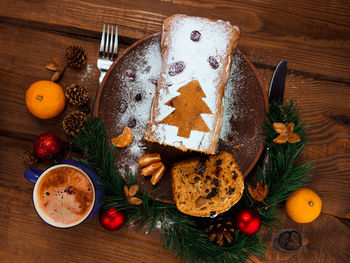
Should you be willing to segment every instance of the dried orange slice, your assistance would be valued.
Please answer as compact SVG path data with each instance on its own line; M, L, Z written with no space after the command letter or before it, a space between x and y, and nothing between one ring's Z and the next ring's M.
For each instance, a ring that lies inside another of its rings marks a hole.
M156 153L150 153L152 154L147 154L141 157L138 162L141 167L144 167L156 162L160 162L161 160L160 154Z
M154 185L158 183L163 176L164 173L166 168L165 168L164 164L161 163L161 167L154 173L151 179L151 183Z
M121 134L115 138L114 137L111 141L114 146L118 148L122 148L125 147L130 144L133 138L132 130L128 127L125 127L123 130L122 134Z
M158 163L153 163L142 169L141 174L145 176L153 175L158 169L162 167L163 164L160 162L156 162Z

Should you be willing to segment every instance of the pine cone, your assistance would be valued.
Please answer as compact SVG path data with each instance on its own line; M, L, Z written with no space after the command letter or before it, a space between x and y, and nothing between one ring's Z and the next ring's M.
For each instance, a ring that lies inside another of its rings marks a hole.
M87 103L87 102L89 98L88 91L84 86L80 86L79 84L72 84L71 86L67 87L65 94L66 98L67 98L69 103L75 106L81 106Z
M212 220L209 227L205 230L209 235L209 240L214 242L215 241L219 246L223 246L224 243L231 244L233 240L234 237L235 229L233 225L232 218L227 218L219 217L217 218Z
M37 166L36 165L38 161L38 159L33 152L29 151L25 151L27 152L24 152L22 159L26 166L31 167Z
M75 46L70 46L66 49L65 56L69 65L75 68L80 68L84 63L85 65L87 58L84 50L81 46L77 46L73 45Z
M63 128L65 132L69 135L74 135L80 132L80 128L81 129L86 118L86 114L80 111L73 111L64 118L63 123Z

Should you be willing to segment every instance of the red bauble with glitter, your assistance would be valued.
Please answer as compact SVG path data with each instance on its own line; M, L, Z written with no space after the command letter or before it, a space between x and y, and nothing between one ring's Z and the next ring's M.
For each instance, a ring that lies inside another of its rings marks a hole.
M125 223L127 219L127 215L126 213L122 211L118 211L118 210L114 208L111 208L106 210L102 210L100 213L99 220L101 225L107 230L114 231L120 229Z
M59 154L62 150L63 146L62 147L62 142L59 137L55 134L51 133L46 133L42 134L35 140L34 145L34 152L37 157L41 159L52 159Z
M236 217L236 227L242 232L247 235L252 235L256 233L257 233L261 226L261 217L259 213L255 210L250 208L245 208L238 213Z

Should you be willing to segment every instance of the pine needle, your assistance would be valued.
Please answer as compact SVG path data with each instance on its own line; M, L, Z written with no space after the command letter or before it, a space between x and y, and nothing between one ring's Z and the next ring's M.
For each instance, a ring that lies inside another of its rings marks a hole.
M106 194L104 208L114 208L128 213L128 221L135 225L137 231L146 231L150 232L159 226L161 233L161 241L167 251L181 258L183 263L218 262L226 263L237 262L245 262L250 254L263 258L266 247L260 235L247 236L237 230L232 243L227 246L219 246L209 240L207 233L197 227L193 219L183 214L173 204L167 204L157 201L153 191L149 192L143 189L134 195L142 200L142 204L136 206L127 202L123 189L125 185L129 187L138 183L137 176L129 172L123 173L116 168L115 161L118 157L116 151L107 137L107 133L100 118L91 118L86 120L82 132L73 137L73 142L82 150L84 158L79 161L93 169L98 173ZM298 157L307 143L306 128L305 124L299 120L298 109L290 100L284 107L275 103L270 105L270 111L263 127L266 146L272 161L265 174L260 166L257 170L257 180L268 185L269 191L264 203L253 200L246 189L237 207L250 207L259 211L262 217L262 223L270 227L277 227L279 223L278 213L281 202L287 199L291 192L304 186L310 177L309 173L312 169L312 162L298 165L295 164ZM293 144L287 143L282 145L273 143L273 139L278 135L274 130L272 124L276 122L287 123L293 122L295 126L294 130L301 138L301 142Z

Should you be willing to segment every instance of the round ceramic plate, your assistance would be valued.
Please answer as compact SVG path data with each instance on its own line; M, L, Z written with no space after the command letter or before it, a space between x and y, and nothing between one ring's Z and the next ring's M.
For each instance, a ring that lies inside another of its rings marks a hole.
M155 93L161 66L160 32L140 40L128 48L113 64L107 74L98 92L94 109L94 114L101 118L107 130L109 138L114 138L121 134L125 126L129 126L133 132L133 140L130 145L119 150L115 165L122 171L135 173L140 179L141 188L152 190L156 189L156 194L161 194L161 200L165 202L173 202L170 170L172 165L178 161L194 157L200 156L200 153L192 152L183 152L171 147L163 146L156 143L146 142L143 138L148 120L153 97ZM249 173L258 160L263 150L262 137L262 125L264 121L268 105L266 92L262 82L254 67L242 52L237 49L234 55L229 80L225 89L223 117L223 124L216 152L225 151L232 153L245 177ZM154 152L159 153L167 169L163 177L157 185L153 186L150 182L151 177L145 177L140 174L141 169L137 162L143 155Z

